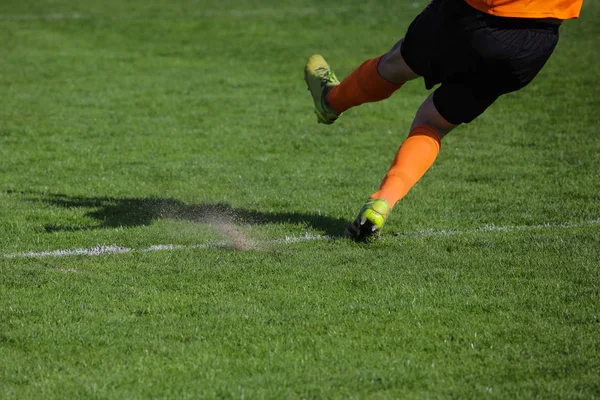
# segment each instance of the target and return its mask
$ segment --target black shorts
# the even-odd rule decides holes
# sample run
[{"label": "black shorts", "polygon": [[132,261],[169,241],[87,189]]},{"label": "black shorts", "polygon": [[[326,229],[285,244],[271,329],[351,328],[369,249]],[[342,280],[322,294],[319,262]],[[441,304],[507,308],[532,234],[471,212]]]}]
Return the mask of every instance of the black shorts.
[{"label": "black shorts", "polygon": [[446,120],[456,125],[470,122],[485,111],[500,95],[521,89],[531,82],[549,58],[557,44],[559,35],[559,25],[530,19],[496,17],[470,7],[464,0],[433,0],[409,26],[401,48],[402,55],[408,66],[416,73],[424,77],[427,90],[441,83],[434,93],[433,100],[436,108]]}]

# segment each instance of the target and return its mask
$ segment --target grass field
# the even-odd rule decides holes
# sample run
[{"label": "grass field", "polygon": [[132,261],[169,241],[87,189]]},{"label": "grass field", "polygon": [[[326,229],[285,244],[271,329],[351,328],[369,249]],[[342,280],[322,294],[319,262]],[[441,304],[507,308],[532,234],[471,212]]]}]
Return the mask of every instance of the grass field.
[{"label": "grass field", "polygon": [[426,2],[354,0],[326,4],[316,0],[86,1],[1,1],[0,6],[0,399],[143,398],[325,398],[426,399],[431,398],[600,399],[600,155],[600,4],[586,0],[581,19],[564,24],[558,49],[535,81],[524,90],[501,98],[484,116],[445,137],[437,163],[394,210],[379,241],[365,246],[341,237],[345,227],[379,184],[426,93],[421,80],[408,83],[389,100],[349,110],[334,126],[317,125],[302,77],[304,61],[315,52],[325,55],[341,78],[364,60],[389,50]]}]

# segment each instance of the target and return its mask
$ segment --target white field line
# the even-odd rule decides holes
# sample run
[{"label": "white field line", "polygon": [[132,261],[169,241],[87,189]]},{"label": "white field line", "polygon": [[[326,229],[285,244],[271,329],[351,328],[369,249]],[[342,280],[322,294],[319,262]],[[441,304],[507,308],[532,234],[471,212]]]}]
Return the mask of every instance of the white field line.
[{"label": "white field line", "polygon": [[[216,248],[223,247],[231,247],[231,243],[224,241],[212,241],[207,243],[188,245],[163,244],[137,249],[114,245],[99,245],[93,248],[83,249],[70,249],[36,252],[32,251],[0,254],[0,259],[15,259],[76,256],[95,256],[139,252],[146,253],[150,252]],[[570,222],[555,224],[547,223],[534,225],[506,226],[487,225],[473,229],[461,230],[441,230],[419,231],[395,234],[399,237],[417,237],[450,236],[469,234],[519,231],[530,230],[542,230],[547,229],[554,230],[600,226],[600,219],[577,222]],[[309,241],[328,240],[340,239],[340,237],[325,235],[315,235],[308,232],[300,236],[289,236],[264,242],[264,244],[290,244]]]},{"label": "white field line", "polygon": [[28,251],[30,252],[2,254],[1,257],[9,259],[12,258],[31,258],[54,257],[81,255],[89,256],[109,254],[117,254],[130,252],[134,249],[113,245],[101,245],[88,249],[74,249],[60,250],[37,252]]},{"label": "white field line", "polygon": [[596,226],[600,226],[600,219],[579,222],[551,223],[546,223],[534,225],[508,226],[485,225],[481,227],[463,230],[425,230],[413,232],[400,233],[396,236],[413,237],[444,236],[448,236],[464,234],[482,233],[489,232],[505,232],[529,230],[554,229],[563,229],[587,227]]}]

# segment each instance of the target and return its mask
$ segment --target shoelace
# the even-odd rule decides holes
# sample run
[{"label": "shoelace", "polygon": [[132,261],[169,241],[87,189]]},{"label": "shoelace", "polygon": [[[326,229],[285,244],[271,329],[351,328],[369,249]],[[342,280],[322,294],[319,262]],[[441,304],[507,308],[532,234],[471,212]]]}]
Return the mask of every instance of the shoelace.
[{"label": "shoelace", "polygon": [[333,81],[337,81],[337,78],[334,73],[326,68],[322,67],[318,68],[316,68],[316,70],[322,78],[321,82],[322,86],[325,86]]}]

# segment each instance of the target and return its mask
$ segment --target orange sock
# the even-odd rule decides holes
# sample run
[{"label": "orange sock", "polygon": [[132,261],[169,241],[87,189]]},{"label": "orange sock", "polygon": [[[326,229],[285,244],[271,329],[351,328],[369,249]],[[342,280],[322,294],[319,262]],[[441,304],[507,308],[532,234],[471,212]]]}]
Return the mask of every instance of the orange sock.
[{"label": "orange sock", "polygon": [[394,84],[384,79],[378,72],[378,65],[382,56],[373,59],[367,60],[357,68],[338,85],[333,88],[327,95],[326,101],[331,108],[338,113],[341,113],[352,107],[365,103],[380,101],[386,99],[402,86],[402,84]]},{"label": "orange sock", "polygon": [[384,198],[393,209],[397,201],[403,198],[414,185],[425,173],[431,166],[435,160],[439,152],[441,145],[441,141],[440,137],[434,129],[428,126],[422,125],[412,129],[408,137],[402,144],[399,149],[395,158],[378,191],[369,197],[372,198]]}]

